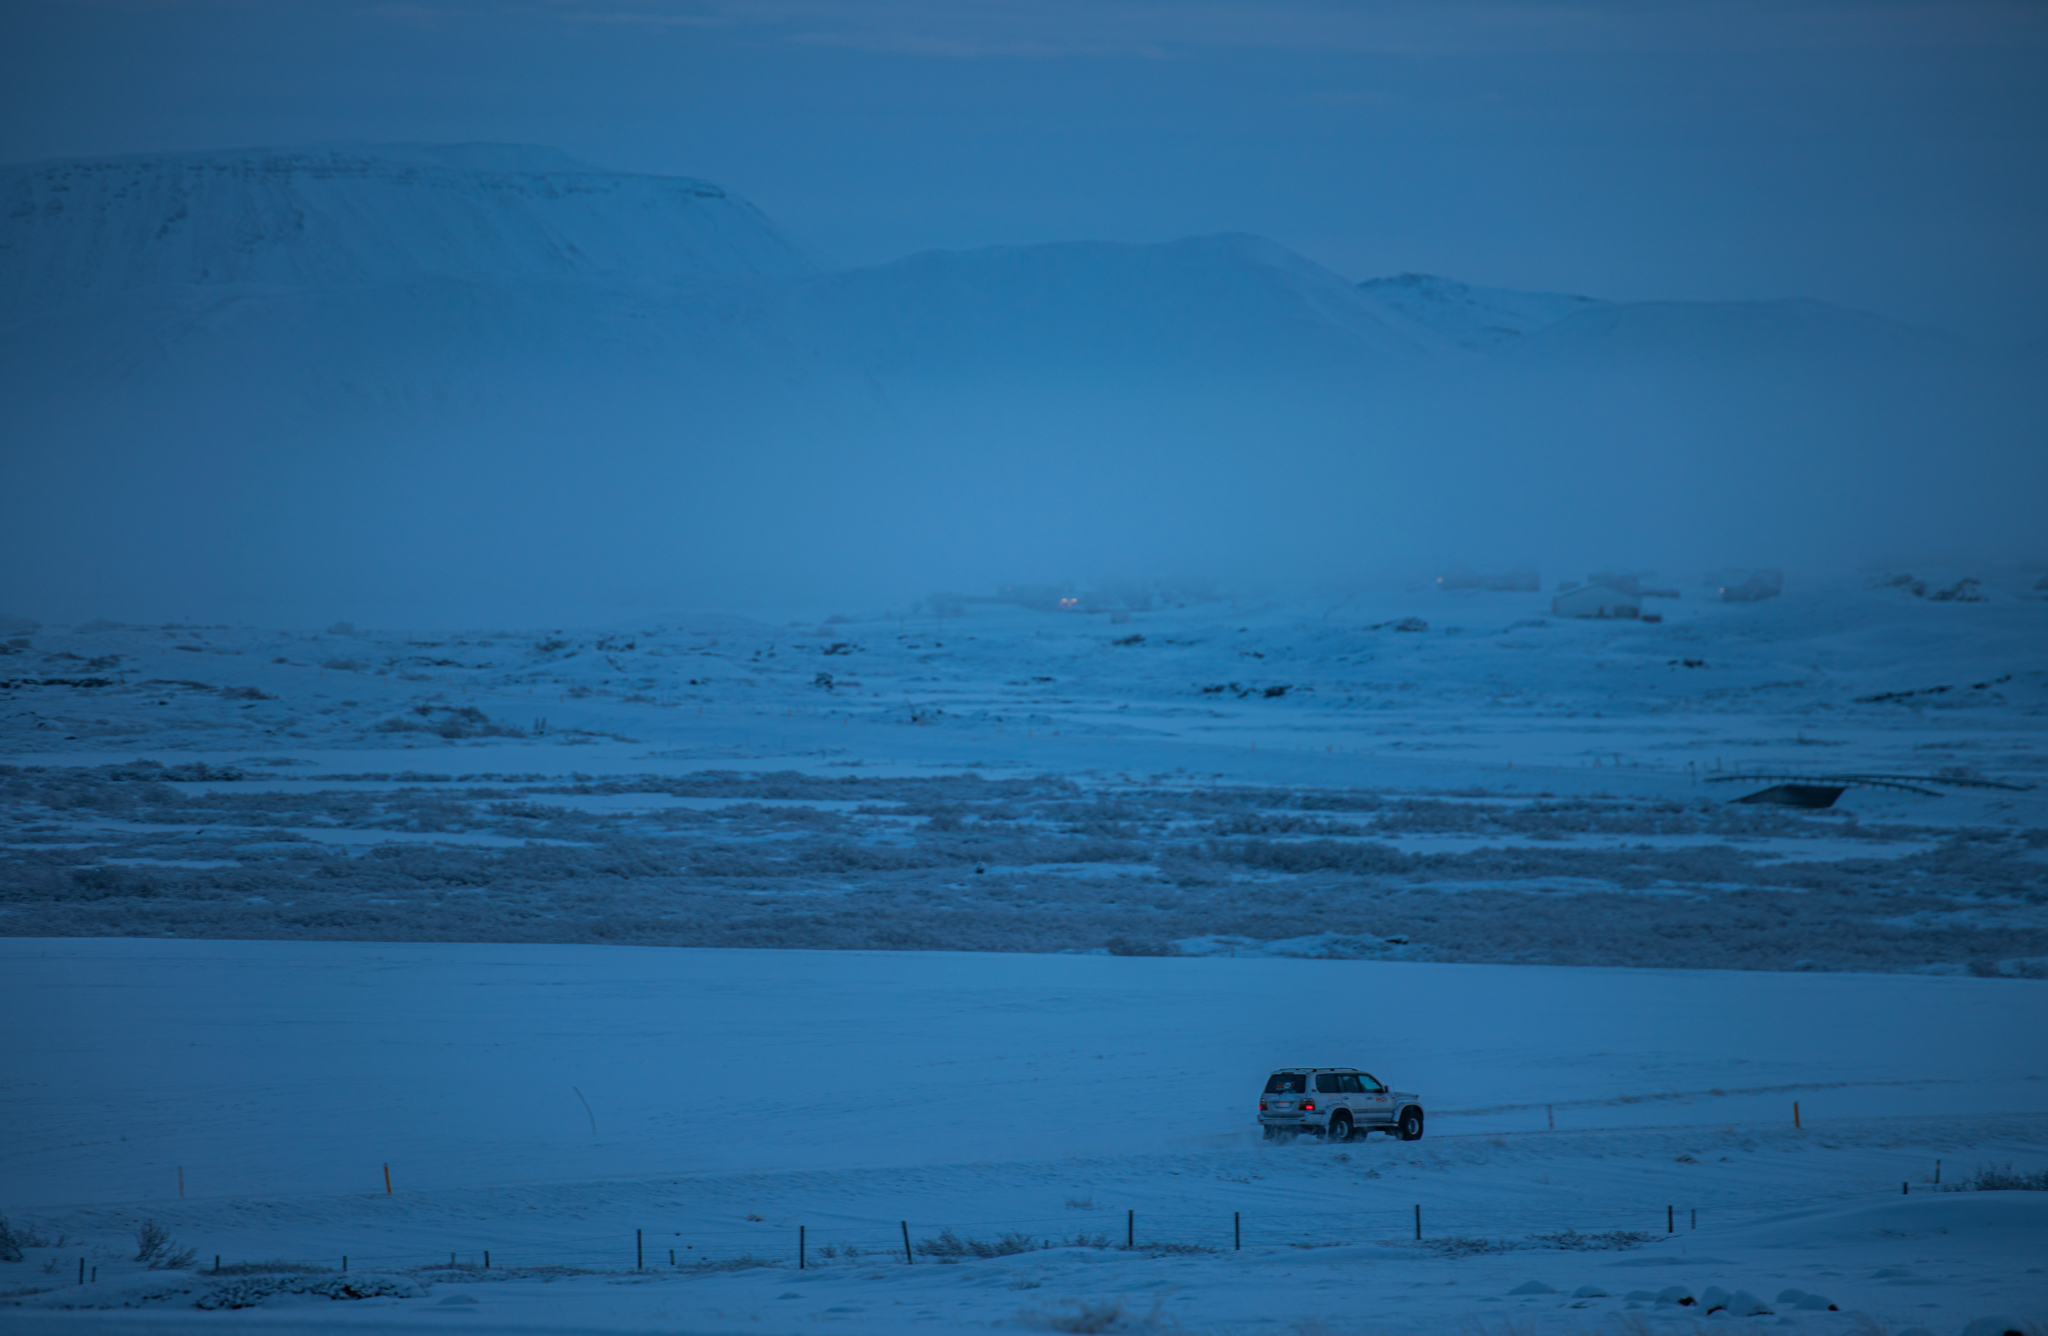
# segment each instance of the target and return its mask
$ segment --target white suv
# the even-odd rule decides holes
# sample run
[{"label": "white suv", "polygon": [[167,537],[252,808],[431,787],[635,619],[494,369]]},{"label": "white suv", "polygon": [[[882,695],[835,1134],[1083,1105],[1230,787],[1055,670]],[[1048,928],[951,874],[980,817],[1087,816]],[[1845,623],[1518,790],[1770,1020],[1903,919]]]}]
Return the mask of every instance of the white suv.
[{"label": "white suv", "polygon": [[1383,1130],[1404,1140],[1421,1139],[1425,1119],[1418,1095],[1393,1092],[1369,1074],[1354,1068],[1297,1067],[1274,1070],[1260,1096],[1258,1117],[1267,1139],[1290,1138],[1304,1131],[1316,1132],[1332,1142],[1361,1138],[1372,1130]]}]

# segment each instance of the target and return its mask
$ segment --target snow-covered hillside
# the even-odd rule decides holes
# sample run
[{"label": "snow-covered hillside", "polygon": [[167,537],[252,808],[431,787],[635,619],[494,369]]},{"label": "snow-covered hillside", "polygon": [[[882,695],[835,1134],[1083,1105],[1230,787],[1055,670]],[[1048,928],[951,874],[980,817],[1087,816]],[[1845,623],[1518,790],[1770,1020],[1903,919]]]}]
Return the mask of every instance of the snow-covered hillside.
[{"label": "snow-covered hillside", "polygon": [[1399,329],[1435,346],[1474,350],[1497,348],[1572,315],[1609,305],[1600,299],[1574,295],[1476,287],[1438,276],[1413,273],[1364,281],[1358,286],[1389,315]]},{"label": "snow-covered hillside", "polygon": [[125,292],[173,285],[362,288],[433,274],[472,276],[507,282],[574,275],[610,275],[643,285],[716,275],[795,274],[811,264],[752,207],[706,181],[604,171],[550,150],[498,145],[398,146],[167,154],[59,161],[0,169],[0,306],[10,321],[27,312]]},{"label": "snow-covered hillside", "polygon": [[1279,372],[1305,379],[1352,375],[1414,360],[1423,347],[1396,328],[1349,282],[1277,244],[1252,236],[1226,234],[1155,245],[1077,243],[924,253],[895,263],[831,274],[804,286],[803,306],[812,323],[833,333],[849,357],[870,359],[879,370],[926,380],[970,376],[981,386],[994,377],[1026,378],[1048,372],[1172,382],[1193,373],[1261,379]]}]

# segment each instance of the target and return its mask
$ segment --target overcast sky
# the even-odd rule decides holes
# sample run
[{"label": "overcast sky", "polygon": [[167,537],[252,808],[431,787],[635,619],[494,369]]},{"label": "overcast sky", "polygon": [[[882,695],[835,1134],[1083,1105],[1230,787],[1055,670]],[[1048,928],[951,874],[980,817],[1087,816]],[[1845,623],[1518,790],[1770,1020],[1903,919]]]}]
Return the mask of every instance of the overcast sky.
[{"label": "overcast sky", "polygon": [[922,249],[1088,238],[1146,241],[1235,229],[1268,235],[1355,279],[1405,270],[1620,298],[1810,296],[1999,339],[2048,336],[2047,7],[2037,3],[1429,3],[1405,4],[862,0],[852,3],[602,0],[525,3],[293,3],[289,0],[13,0],[0,8],[0,159],[361,140],[502,140],[553,144],[609,166],[706,176],[753,200],[815,250],[843,264],[882,261]]}]

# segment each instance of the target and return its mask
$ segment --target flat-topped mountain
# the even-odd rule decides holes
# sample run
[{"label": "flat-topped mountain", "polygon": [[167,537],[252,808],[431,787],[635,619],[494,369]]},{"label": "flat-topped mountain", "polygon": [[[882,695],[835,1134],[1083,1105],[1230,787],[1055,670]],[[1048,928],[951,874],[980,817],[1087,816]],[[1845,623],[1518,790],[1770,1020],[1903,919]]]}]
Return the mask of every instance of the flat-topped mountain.
[{"label": "flat-topped mountain", "polygon": [[548,149],[495,145],[395,146],[254,150],[79,159],[0,168],[0,309],[18,313],[74,300],[171,285],[361,288],[427,274],[462,275],[512,282],[533,278],[612,275],[643,283],[709,276],[791,275],[810,271],[811,263],[752,206],[699,179],[604,171]]}]

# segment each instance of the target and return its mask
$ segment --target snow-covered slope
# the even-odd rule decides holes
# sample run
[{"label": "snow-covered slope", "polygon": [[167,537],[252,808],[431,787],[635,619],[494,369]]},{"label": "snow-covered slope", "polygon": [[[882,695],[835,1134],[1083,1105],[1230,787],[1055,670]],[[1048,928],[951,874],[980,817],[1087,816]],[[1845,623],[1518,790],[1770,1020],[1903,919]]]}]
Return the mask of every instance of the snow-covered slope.
[{"label": "snow-covered slope", "polygon": [[356,288],[431,274],[484,276],[503,281],[607,273],[653,283],[681,277],[804,273],[812,266],[756,209],[706,181],[604,171],[546,149],[496,145],[402,146],[166,154],[49,162],[0,170],[0,309],[17,313],[125,291],[181,284]]},{"label": "snow-covered slope", "polygon": [[970,368],[1008,372],[1052,363],[1128,374],[1171,373],[1204,363],[1246,374],[1282,367],[1353,373],[1387,359],[1411,359],[1424,349],[1342,277],[1270,241],[1250,235],[1217,235],[1153,245],[1077,243],[924,253],[894,263],[823,276],[808,286],[804,301],[813,321],[880,366],[926,374],[953,374]]},{"label": "snow-covered slope", "polygon": [[1504,345],[1579,312],[1607,307],[1609,303],[1592,297],[1473,286],[1435,275],[1408,273],[1390,277],[1368,280],[1358,285],[1389,324],[1434,347],[1485,350]]}]

